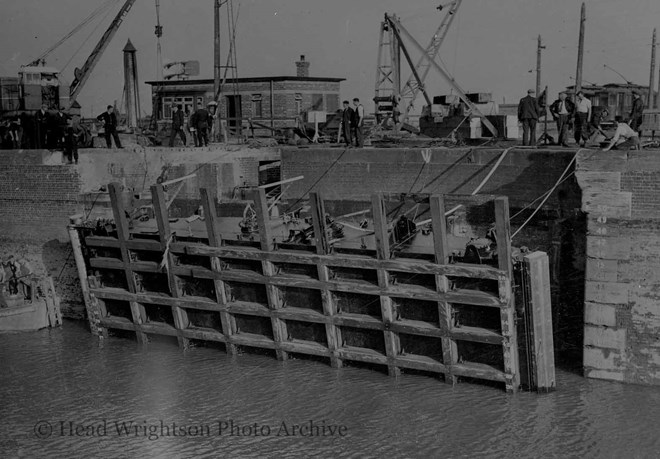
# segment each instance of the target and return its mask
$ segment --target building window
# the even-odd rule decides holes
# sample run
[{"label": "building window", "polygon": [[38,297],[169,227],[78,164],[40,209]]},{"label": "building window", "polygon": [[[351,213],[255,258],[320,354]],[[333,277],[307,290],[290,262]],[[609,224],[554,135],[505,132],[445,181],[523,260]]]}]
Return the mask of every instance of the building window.
[{"label": "building window", "polygon": [[174,101],[172,97],[164,97],[163,100],[163,119],[167,119],[171,118],[172,110],[173,103]]},{"label": "building window", "polygon": [[202,97],[197,97],[197,103],[196,105],[197,109],[203,108],[204,104],[204,98]]},{"label": "building window", "polygon": [[251,105],[251,113],[253,118],[261,118],[263,117],[262,106],[262,95],[260,94],[252,94]]},{"label": "building window", "polygon": [[303,98],[301,93],[296,93],[295,96],[295,114],[298,115],[302,112],[302,102]]},{"label": "building window", "polygon": [[335,113],[339,108],[339,96],[336,94],[327,94],[326,97],[326,111],[329,113]]}]

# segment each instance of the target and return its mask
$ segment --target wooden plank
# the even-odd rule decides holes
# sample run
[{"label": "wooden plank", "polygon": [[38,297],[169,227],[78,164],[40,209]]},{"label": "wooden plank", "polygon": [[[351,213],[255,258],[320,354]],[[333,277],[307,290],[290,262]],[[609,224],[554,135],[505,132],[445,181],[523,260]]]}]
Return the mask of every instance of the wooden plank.
[{"label": "wooden plank", "polygon": [[410,261],[398,259],[380,260],[367,257],[347,255],[320,255],[301,252],[297,253],[285,252],[265,252],[247,248],[224,247],[220,248],[215,248],[193,244],[173,244],[171,248],[173,252],[187,253],[192,255],[213,256],[218,256],[222,258],[259,261],[265,260],[278,263],[315,264],[322,263],[327,266],[351,268],[372,269],[382,269],[425,274],[438,274],[450,276],[497,280],[501,273],[499,269],[487,266],[462,264],[440,265],[419,261]]},{"label": "wooden plank", "polygon": [[208,341],[223,342],[227,346],[231,345],[227,341],[227,337],[223,334],[217,331],[209,329],[202,329],[195,327],[182,330],[182,335],[190,339],[194,339]]},{"label": "wooden plank", "polygon": [[[504,371],[506,378],[506,392],[517,392],[520,384],[520,374],[518,352],[517,336],[514,319],[514,311],[513,296],[505,289],[510,288],[510,282],[499,282],[500,291],[499,297],[508,301],[508,306],[500,308],[501,326],[503,339]],[[498,268],[505,272],[508,280],[512,279],[512,263],[509,205],[507,197],[499,197],[494,200],[495,208],[496,230],[498,258]]]},{"label": "wooden plank", "polygon": [[[321,293],[323,312],[327,319],[325,324],[326,338],[330,355],[331,365],[334,368],[339,368],[343,365],[338,355],[337,350],[341,341],[341,332],[339,328],[331,319],[337,314],[337,308],[332,294],[328,288],[322,288]],[[330,246],[326,232],[326,224],[325,217],[326,213],[323,199],[317,192],[310,192],[310,200],[315,236],[315,241],[316,253],[319,255],[327,255],[330,250]],[[317,275],[320,282],[327,283],[330,279],[330,275],[328,267],[321,262],[321,257],[316,257]]]},{"label": "wooden plank", "polygon": [[493,367],[488,365],[470,362],[453,365],[452,372],[454,375],[502,382],[508,385],[508,379],[506,373],[500,371]]},{"label": "wooden plank", "polygon": [[314,192],[310,192],[309,196],[310,196],[309,200],[311,207],[312,221],[313,219],[314,236],[317,254],[324,255],[329,253],[329,242],[327,236],[327,229],[324,204],[318,193]]},{"label": "wooden plank", "polygon": [[[458,362],[458,354],[457,343],[450,333],[453,327],[452,312],[452,308],[451,303],[444,301],[438,301],[439,325],[444,332],[441,339],[443,355],[443,363],[446,370],[444,379],[446,383],[453,385],[457,382],[457,377],[451,373],[453,365]],[[435,194],[430,196],[430,206],[433,234],[434,251],[436,264],[445,265],[449,264],[449,253],[447,239],[447,230],[444,198],[439,195]],[[446,275],[436,274],[435,279],[436,292],[446,294],[449,290],[449,283]]]},{"label": "wooden plank", "polygon": [[280,347],[284,350],[288,352],[292,352],[301,354],[314,355],[324,357],[331,357],[331,353],[328,348],[319,343],[307,341],[295,340],[290,341],[286,341],[280,344]]},{"label": "wooden plank", "polygon": [[376,364],[387,365],[389,366],[389,361],[387,357],[381,353],[370,349],[353,347],[351,346],[346,346],[339,349],[338,352],[341,358],[344,359],[364,362]]},{"label": "wooden plank", "polygon": [[421,321],[413,320],[398,320],[390,325],[390,329],[395,332],[408,334],[441,338],[447,336],[447,332],[436,325]]},{"label": "wooden plank", "polygon": [[129,291],[135,293],[137,290],[137,285],[135,277],[130,267],[130,258],[126,243],[130,237],[128,222],[126,218],[126,214],[121,196],[121,184],[114,182],[108,185],[110,199],[118,237],[118,241],[126,280]]},{"label": "wooden plank", "polygon": [[532,340],[527,340],[533,343],[534,364],[532,369],[534,376],[534,387],[537,391],[548,392],[556,388],[554,357],[550,278],[549,260],[546,253],[537,251],[524,256],[524,263],[530,283],[530,295],[529,300],[531,308],[526,313],[531,314],[532,328]]},{"label": "wooden plank", "polygon": [[[384,326],[384,339],[387,357],[388,373],[392,376],[400,376],[400,370],[396,365],[396,358],[400,353],[400,335],[389,327],[395,321],[392,300],[387,294],[380,294],[381,315]],[[379,260],[386,260],[390,258],[389,235],[387,226],[387,220],[382,195],[375,194],[371,196],[372,214],[374,218],[374,229],[376,248],[376,255]],[[390,277],[387,271],[383,269],[377,269],[378,286],[384,293],[390,289]]]},{"label": "wooden plank", "polygon": [[[265,190],[262,188],[253,190],[252,195],[254,202],[259,232],[261,250],[265,252],[272,252],[275,248],[270,226],[270,218]],[[275,316],[271,316],[271,322],[274,340],[276,344],[285,342],[288,335],[286,327],[286,322]],[[279,290],[275,285],[267,284],[266,291],[269,308],[275,310],[282,307],[281,301],[279,295]],[[276,272],[274,265],[271,261],[261,260],[263,275],[269,278],[275,276]],[[276,353],[278,360],[287,360],[287,353],[278,346],[276,348]]]},{"label": "wooden plank", "polygon": [[200,188],[201,203],[203,208],[205,220],[205,224],[209,241],[209,245],[215,247],[220,247],[222,244],[222,237],[219,229],[217,220],[218,218],[214,201],[212,197],[206,188]]},{"label": "wooden plank", "polygon": [[338,325],[356,328],[379,330],[385,330],[387,326],[382,321],[369,316],[358,314],[341,313],[333,317],[334,324]]},{"label": "wooden plank", "polygon": [[[147,320],[146,310],[142,304],[134,301],[129,301],[133,323],[136,325],[140,325],[144,324]],[[148,344],[148,339],[145,333],[138,327],[136,327],[136,335],[137,341],[141,344]]]},{"label": "wooden plank", "polygon": [[461,326],[452,328],[450,335],[453,340],[460,340],[484,343],[486,344],[501,345],[503,344],[503,337],[499,333],[492,330],[476,327]]},{"label": "wooden plank", "polygon": [[445,365],[430,357],[418,355],[407,354],[396,357],[396,363],[398,367],[413,369],[423,371],[441,373],[447,373],[447,369]]},{"label": "wooden plank", "polygon": [[384,205],[381,194],[375,194],[371,196],[372,212],[374,220],[374,233],[376,245],[376,252],[378,260],[389,260],[390,258],[389,236],[387,226],[387,221],[385,213]]},{"label": "wooden plank", "polygon": [[[155,217],[157,222],[159,239],[161,246],[161,250],[166,258],[166,268],[170,293],[173,298],[179,298],[183,296],[178,282],[176,276],[173,272],[174,262],[173,256],[168,247],[173,236],[170,229],[167,203],[162,185],[157,184],[150,187]],[[185,310],[177,304],[172,306],[172,312],[177,330],[182,330],[188,327],[189,323]],[[188,339],[178,332],[177,337],[180,347],[186,349],[189,343]]]}]

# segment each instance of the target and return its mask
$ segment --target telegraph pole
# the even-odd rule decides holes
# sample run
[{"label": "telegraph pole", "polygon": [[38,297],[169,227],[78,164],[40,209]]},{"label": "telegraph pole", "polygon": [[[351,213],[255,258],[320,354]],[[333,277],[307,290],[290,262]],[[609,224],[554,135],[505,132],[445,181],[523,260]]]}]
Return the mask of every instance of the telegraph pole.
[{"label": "telegraph pole", "polygon": [[[221,68],[220,45],[220,0],[214,0],[214,99],[217,103],[220,91]],[[219,108],[217,104],[215,116],[213,123],[214,129],[212,129],[214,136],[213,141],[218,140],[220,131]]]},{"label": "telegraph pole", "polygon": [[584,39],[586,16],[586,11],[585,4],[583,1],[581,8],[580,28],[579,35],[578,58],[577,57],[576,82],[575,91],[576,95],[581,89],[582,85],[582,70],[583,66],[584,44]]},{"label": "telegraph pole", "polygon": [[652,38],[651,56],[649,88],[647,104],[647,107],[651,109],[655,108],[654,85],[655,74],[656,64],[656,30],[654,27]]},{"label": "telegraph pole", "polygon": [[542,49],[545,49],[545,46],[542,45],[542,40],[541,35],[539,35],[537,45],[537,55],[536,78],[536,93],[539,98],[541,89],[541,75],[542,53]]}]

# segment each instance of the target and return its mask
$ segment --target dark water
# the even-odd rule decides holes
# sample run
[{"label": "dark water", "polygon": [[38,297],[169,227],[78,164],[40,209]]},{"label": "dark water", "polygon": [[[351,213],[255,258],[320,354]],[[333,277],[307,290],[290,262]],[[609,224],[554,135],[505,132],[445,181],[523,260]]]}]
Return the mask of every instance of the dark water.
[{"label": "dark water", "polygon": [[[355,368],[336,370],[320,363],[297,360],[282,363],[265,356],[243,355],[233,360],[217,349],[197,348],[184,352],[169,344],[151,344],[143,349],[132,341],[112,337],[101,346],[78,322],[66,322],[63,329],[0,336],[0,457],[422,457],[604,457],[623,458],[660,456],[660,388],[634,386],[590,380],[563,371],[558,374],[558,391],[548,395],[524,393],[511,396],[498,389],[464,382],[452,388],[431,377],[407,375],[395,380],[377,372]],[[132,422],[133,429],[128,432],[122,427]]]}]

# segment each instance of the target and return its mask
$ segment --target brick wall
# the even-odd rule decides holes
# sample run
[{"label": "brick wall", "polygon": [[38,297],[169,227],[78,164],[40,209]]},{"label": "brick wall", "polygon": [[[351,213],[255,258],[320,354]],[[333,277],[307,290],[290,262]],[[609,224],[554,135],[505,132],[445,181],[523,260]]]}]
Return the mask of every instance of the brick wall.
[{"label": "brick wall", "polygon": [[584,154],[579,157],[577,177],[584,192],[583,209],[588,213],[587,266],[585,288],[584,368],[587,377],[648,384],[660,385],[660,236],[660,165],[657,161],[658,151],[615,151]]}]

